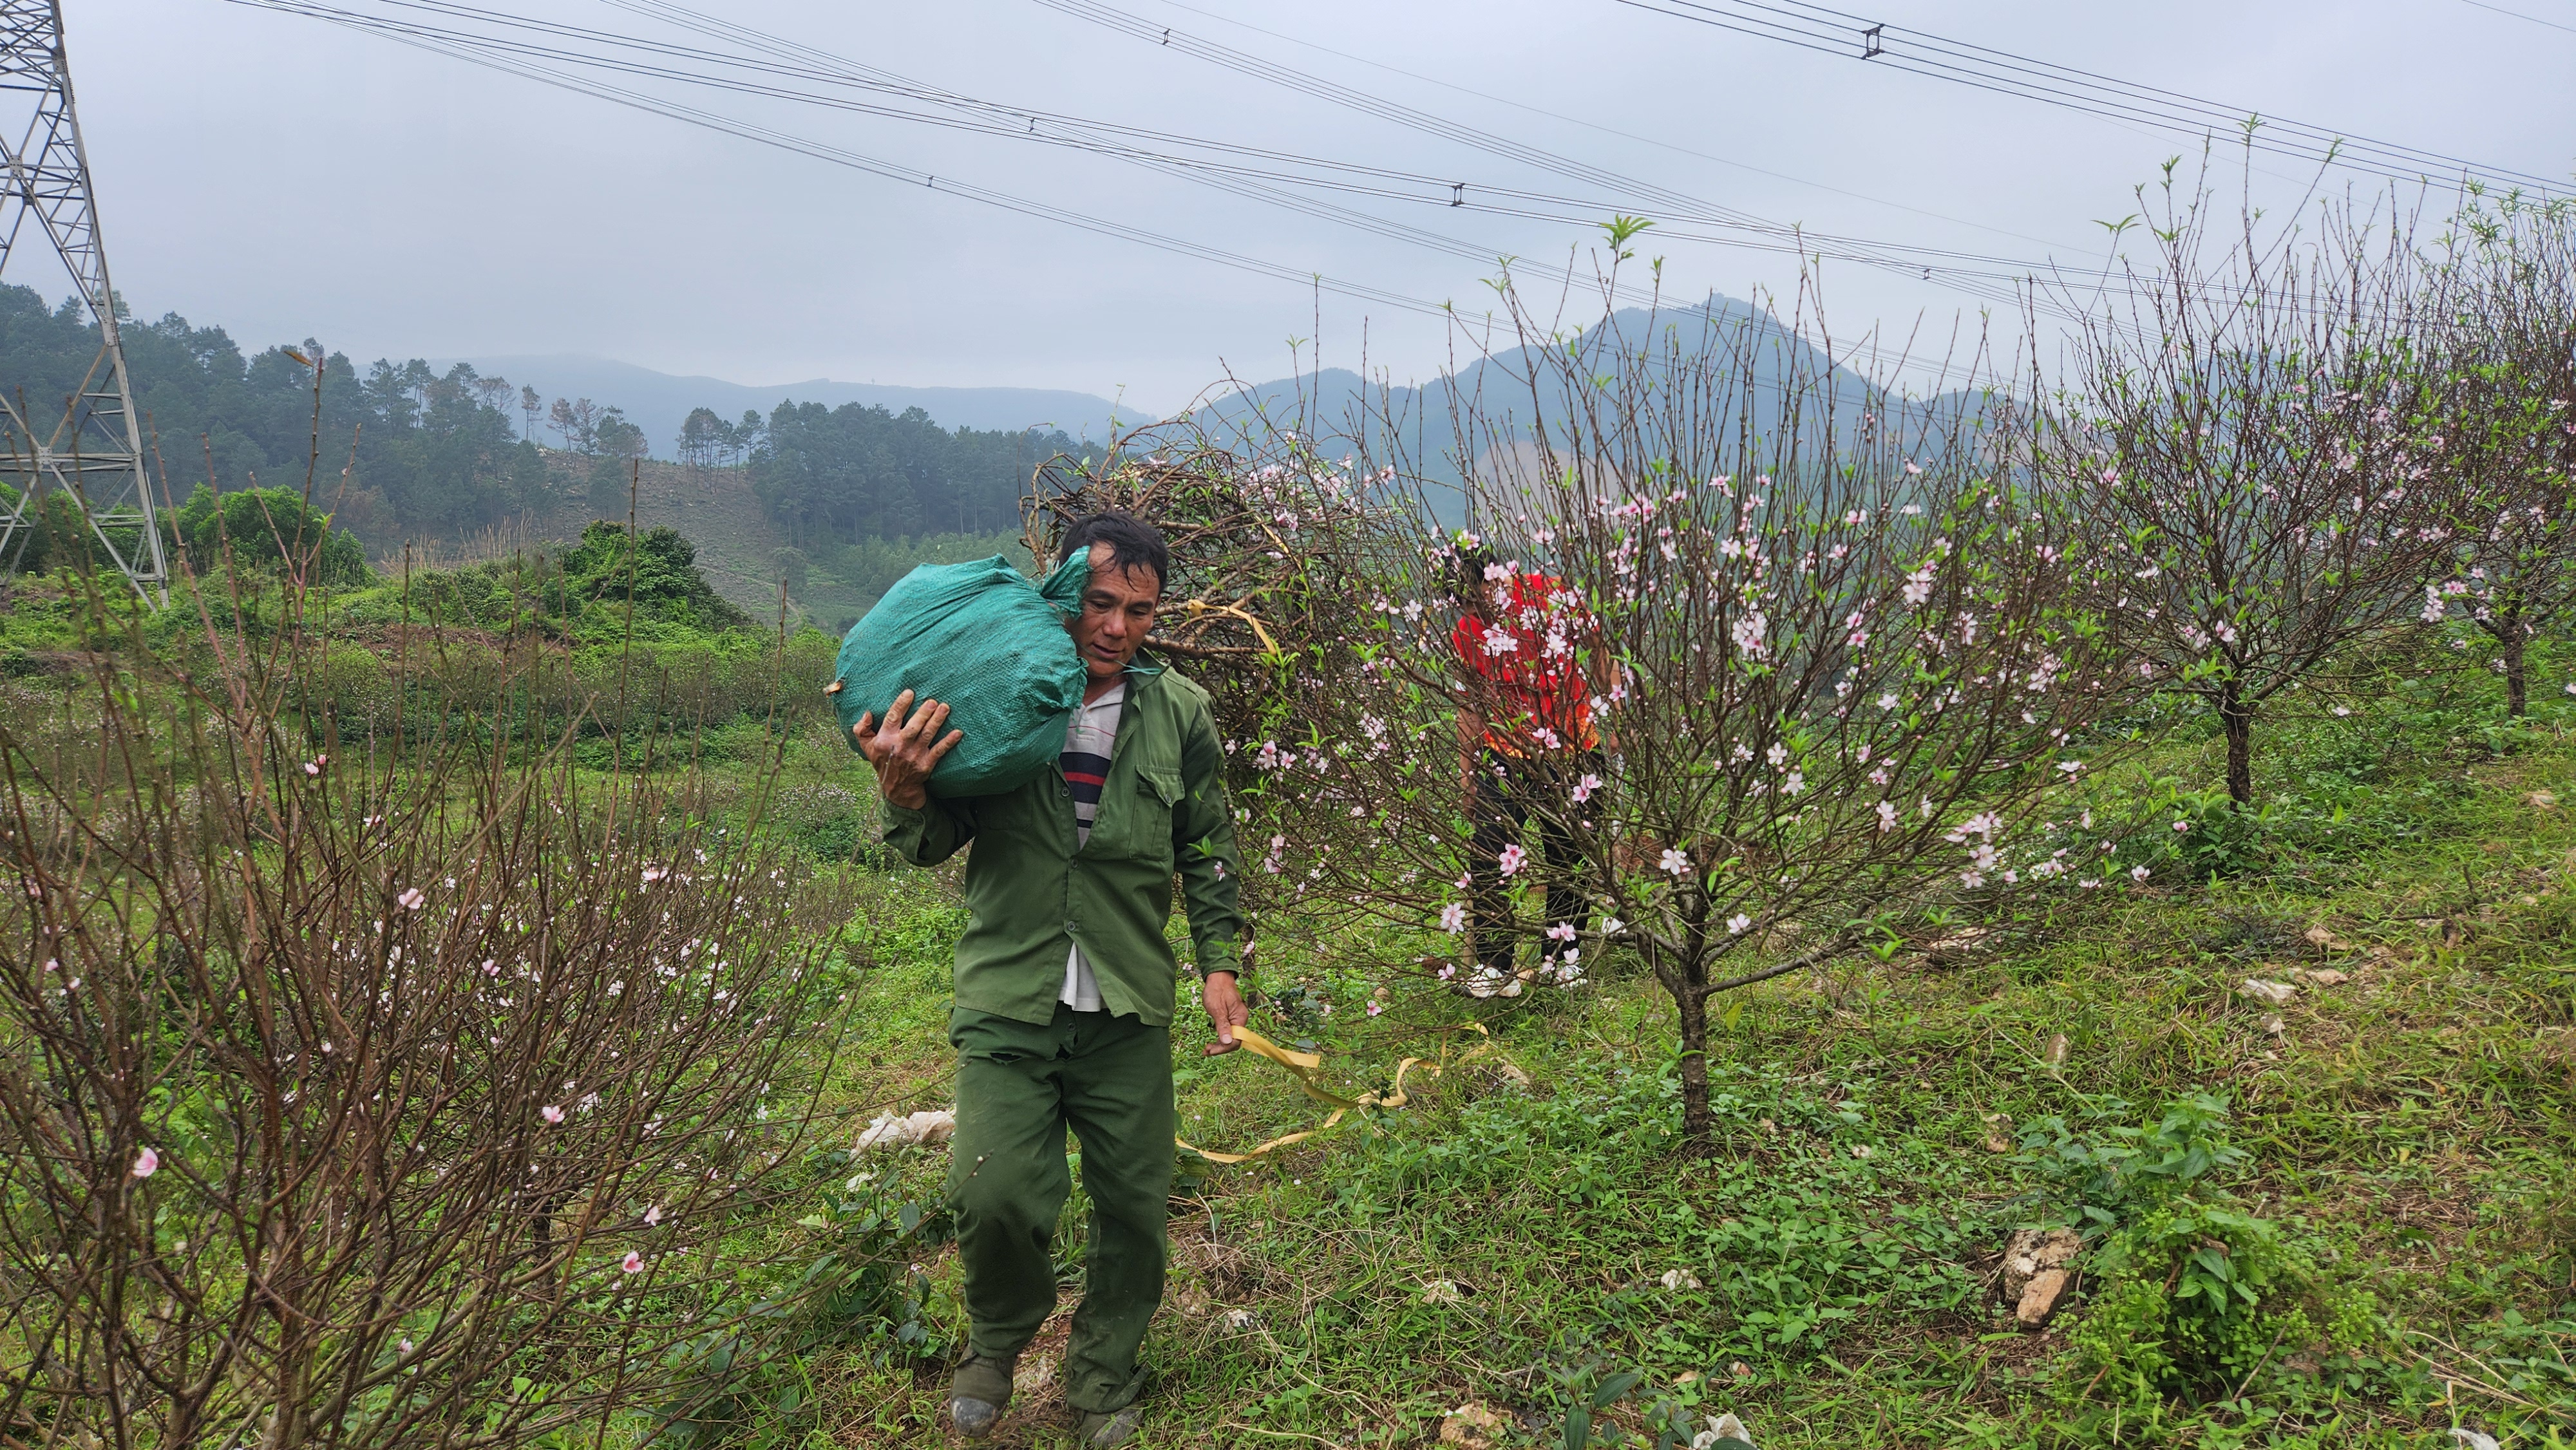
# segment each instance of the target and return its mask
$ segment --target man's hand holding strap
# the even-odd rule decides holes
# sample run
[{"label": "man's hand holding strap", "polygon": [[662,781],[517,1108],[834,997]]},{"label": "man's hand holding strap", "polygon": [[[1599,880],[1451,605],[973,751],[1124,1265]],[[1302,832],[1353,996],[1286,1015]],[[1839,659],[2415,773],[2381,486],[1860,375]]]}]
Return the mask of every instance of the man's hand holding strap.
[{"label": "man's hand holding strap", "polygon": [[1234,1031],[1248,1023],[1248,1011],[1238,985],[1238,974],[1232,969],[1217,969],[1203,975],[1202,1002],[1219,1040],[1204,1047],[1203,1055],[1214,1056],[1236,1051],[1240,1046]]}]

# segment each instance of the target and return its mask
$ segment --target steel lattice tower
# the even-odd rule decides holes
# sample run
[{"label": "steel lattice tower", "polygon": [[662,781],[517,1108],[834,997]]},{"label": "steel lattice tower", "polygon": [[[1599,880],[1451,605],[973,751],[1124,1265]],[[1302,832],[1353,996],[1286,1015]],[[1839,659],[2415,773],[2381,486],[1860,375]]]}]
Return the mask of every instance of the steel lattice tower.
[{"label": "steel lattice tower", "polygon": [[[0,516],[0,567],[15,571],[31,533],[41,524],[42,496],[58,488],[77,502],[91,535],[139,594],[157,603],[167,603],[167,565],[98,222],[91,179],[74,107],[59,0],[0,0],[0,187],[0,280],[25,246],[50,245],[97,321],[102,347],[56,419],[47,400],[28,399],[0,379],[0,481],[16,492]],[[31,221],[43,231],[42,243],[25,233]]]}]

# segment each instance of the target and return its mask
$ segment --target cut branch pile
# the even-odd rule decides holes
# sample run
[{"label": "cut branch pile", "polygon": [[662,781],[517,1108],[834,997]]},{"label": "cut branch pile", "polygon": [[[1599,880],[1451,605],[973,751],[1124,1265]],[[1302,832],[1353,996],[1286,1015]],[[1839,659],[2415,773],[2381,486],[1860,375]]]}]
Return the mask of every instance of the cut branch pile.
[{"label": "cut branch pile", "polygon": [[1082,517],[1120,509],[1152,523],[1167,540],[1175,567],[1149,647],[1177,661],[1215,697],[1219,728],[1231,742],[1248,741],[1322,658],[1360,635],[1358,623],[1384,564],[1401,571],[1403,560],[1382,559],[1384,531],[1372,528],[1363,488],[1283,434],[1256,444],[1276,454],[1251,458],[1218,444],[1190,424],[1172,423],[1128,434],[1097,464],[1062,455],[1040,468],[1023,503],[1024,537],[1033,556],[1051,561],[1064,532]]}]

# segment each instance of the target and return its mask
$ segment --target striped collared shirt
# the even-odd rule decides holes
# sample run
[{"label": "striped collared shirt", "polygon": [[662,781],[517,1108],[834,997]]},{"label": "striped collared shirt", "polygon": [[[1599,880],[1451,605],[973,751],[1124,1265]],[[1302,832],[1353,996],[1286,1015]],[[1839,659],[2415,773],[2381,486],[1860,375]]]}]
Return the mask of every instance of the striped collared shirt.
[{"label": "striped collared shirt", "polygon": [[[1073,798],[1079,844],[1087,845],[1098,811],[1128,687],[1123,679],[1108,691],[1074,710],[1059,764]],[[1104,1010],[1092,967],[1076,943],[1069,952],[1060,1001],[1080,1012]]]}]

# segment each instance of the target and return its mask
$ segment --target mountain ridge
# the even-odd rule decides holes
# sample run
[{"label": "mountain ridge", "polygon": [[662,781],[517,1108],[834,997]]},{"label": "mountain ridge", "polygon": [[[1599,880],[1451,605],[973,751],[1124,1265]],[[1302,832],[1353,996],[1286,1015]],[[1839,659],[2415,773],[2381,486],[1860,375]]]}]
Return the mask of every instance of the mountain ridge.
[{"label": "mountain ridge", "polygon": [[[745,384],[703,375],[676,375],[615,359],[576,353],[480,355],[430,359],[432,368],[442,371],[461,360],[483,374],[504,376],[514,385],[534,386],[549,406],[554,399],[587,397],[603,406],[615,406],[644,430],[654,458],[674,458],[681,424],[693,408],[708,407],[730,422],[749,409],[766,416],[783,401],[882,406],[897,414],[917,406],[944,428],[986,431],[1061,430],[1076,440],[1107,441],[1113,417],[1131,426],[1144,416],[1142,410],[1123,410],[1112,400],[1071,389],[921,386],[846,382],[825,378],[775,384]],[[546,431],[542,413],[536,431]]]}]

